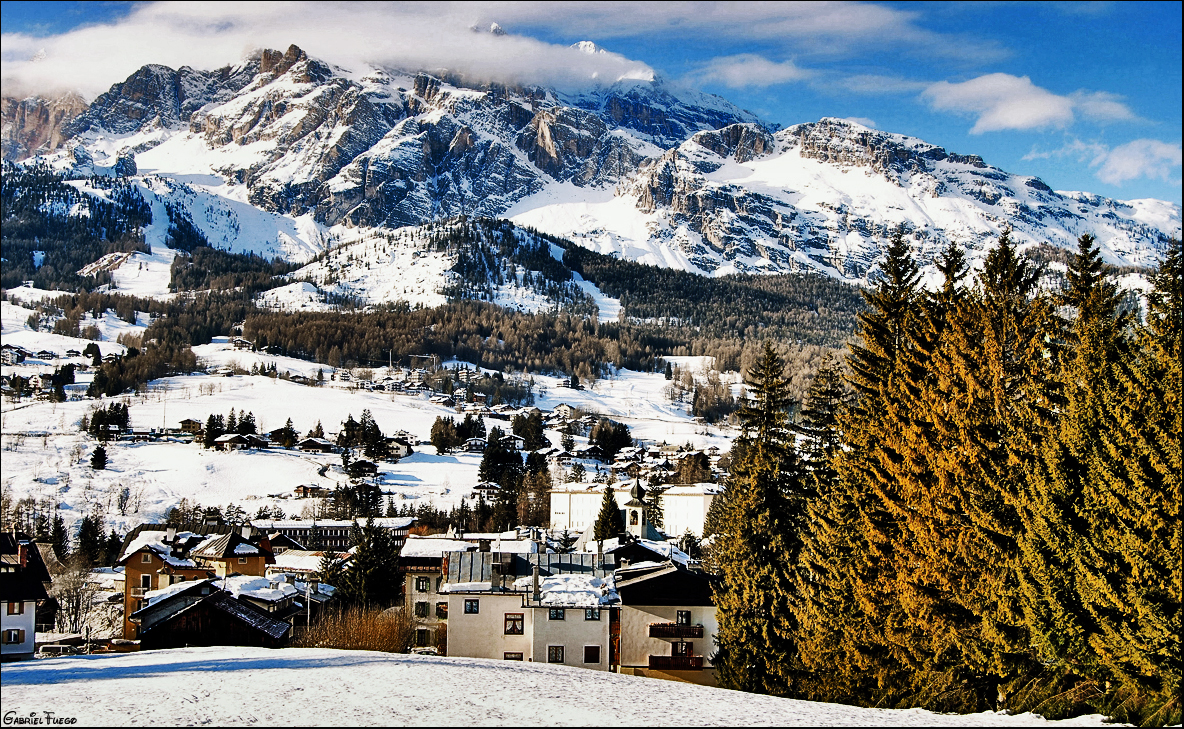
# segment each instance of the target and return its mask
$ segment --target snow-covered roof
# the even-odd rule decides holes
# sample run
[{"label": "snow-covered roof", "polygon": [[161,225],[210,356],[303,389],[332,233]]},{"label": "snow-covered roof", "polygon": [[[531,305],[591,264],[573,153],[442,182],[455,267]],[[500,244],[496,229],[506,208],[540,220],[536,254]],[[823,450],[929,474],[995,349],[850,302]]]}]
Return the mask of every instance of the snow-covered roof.
[{"label": "snow-covered roof", "polygon": [[419,557],[440,558],[445,553],[471,551],[476,549],[477,545],[471,542],[447,538],[424,537],[416,535],[410,535],[400,551],[400,557]]},{"label": "snow-covered roof", "polygon": [[190,581],[178,582],[168,586],[159,589],[146,592],[143,597],[145,607],[155,604],[175,594],[202,582],[212,582],[212,580],[205,580],[203,581]]},{"label": "snow-covered roof", "polygon": [[292,550],[287,550],[275,556],[275,563],[268,568],[270,572],[280,572],[288,570],[302,573],[315,572],[319,571],[324,552],[320,551]]},{"label": "snow-covered roof", "polygon": [[[679,549],[674,542],[643,539],[639,539],[634,542],[628,542],[622,546],[617,538],[603,539],[603,553],[607,554],[621,548],[629,546],[629,544],[636,543],[657,554],[673,561],[686,565],[691,559],[688,555]],[[585,552],[597,552],[598,544],[596,540],[589,540],[585,547]]]},{"label": "snow-covered roof", "polygon": [[[589,575],[577,574],[562,574],[539,578],[540,605],[579,607],[592,607],[619,602],[619,597],[614,588],[612,578],[603,579]],[[533,591],[533,575],[517,579],[513,584],[514,591]]]},{"label": "snow-covered roof", "polygon": [[679,496],[680,495],[716,495],[723,489],[719,484],[705,483],[672,486],[662,491],[663,495]]},{"label": "snow-covered roof", "polygon": [[[172,555],[170,547],[163,542],[167,535],[166,531],[145,531],[139,533],[128,545],[121,556],[119,562],[124,561],[130,556],[146,548],[150,550],[159,558],[171,567],[197,567],[196,562],[188,558],[180,558]],[[176,533],[176,539],[183,543],[200,536],[191,532],[181,531]]]},{"label": "snow-covered roof", "polygon": [[295,596],[299,593],[295,586],[277,578],[238,575],[226,578],[218,585],[236,597],[248,597],[269,602],[277,602],[286,598]]},{"label": "snow-covered roof", "polygon": [[470,582],[446,583],[440,587],[440,593],[459,592],[489,592],[492,588],[492,583],[488,581],[482,582]]},{"label": "snow-covered roof", "polygon": [[[353,520],[252,520],[251,524],[257,528],[269,531],[287,529],[316,528],[349,528],[356,522]],[[416,517],[383,517],[373,519],[374,526],[389,529],[399,529],[408,528],[415,523]],[[361,528],[368,524],[364,518],[356,521]]]}]

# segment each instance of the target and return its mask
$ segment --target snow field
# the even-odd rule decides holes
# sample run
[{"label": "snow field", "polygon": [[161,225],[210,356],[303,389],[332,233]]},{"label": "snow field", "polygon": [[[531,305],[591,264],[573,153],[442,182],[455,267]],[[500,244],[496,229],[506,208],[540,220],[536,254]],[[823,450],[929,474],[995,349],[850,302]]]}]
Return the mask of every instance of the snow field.
[{"label": "snow field", "polygon": [[961,716],[914,710],[869,709],[772,697],[571,667],[542,664],[323,649],[214,647],[32,661],[4,666],[2,687],[4,707],[21,715],[51,711],[58,717],[74,717],[83,726],[198,725],[549,726],[1027,726],[1038,725],[1099,726],[1103,718],[1095,715],[1054,723],[1032,714],[1013,716],[990,712]]}]

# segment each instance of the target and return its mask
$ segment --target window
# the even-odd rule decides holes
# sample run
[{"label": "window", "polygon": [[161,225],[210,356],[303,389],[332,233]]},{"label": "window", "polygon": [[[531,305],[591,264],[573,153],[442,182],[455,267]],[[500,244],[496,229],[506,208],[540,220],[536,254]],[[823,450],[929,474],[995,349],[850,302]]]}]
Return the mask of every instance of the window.
[{"label": "window", "polygon": [[479,599],[464,599],[464,614],[479,614]]},{"label": "window", "polygon": [[504,635],[524,635],[524,614],[520,613],[505,613],[505,622]]},{"label": "window", "polygon": [[434,642],[432,639],[432,631],[428,629],[416,629],[416,647],[425,647],[432,646]]},{"label": "window", "polygon": [[238,564],[247,564],[247,557],[239,557],[238,560]]},{"label": "window", "polygon": [[687,626],[691,625],[691,611],[678,610],[676,614],[676,624],[682,626]]},{"label": "window", "polygon": [[151,563],[152,558],[150,553],[144,552],[141,556],[141,563]]},{"label": "window", "polygon": [[429,577],[419,576],[421,577],[416,577],[415,584],[415,588],[417,592],[431,592],[431,581]]},{"label": "window", "polygon": [[441,576],[436,578],[435,585],[435,592],[439,593],[441,589],[443,582],[443,577]]},{"label": "window", "polygon": [[584,664],[599,664],[601,661],[601,646],[597,645],[588,645],[584,647]]},{"label": "window", "polygon": [[509,661],[523,661],[523,652],[504,652],[503,659]]},{"label": "window", "polygon": [[24,601],[11,601],[7,603],[7,615],[24,615]]},{"label": "window", "polygon": [[428,616],[429,602],[415,602],[414,613],[415,617],[420,618],[425,618]]},{"label": "window", "polygon": [[585,621],[600,621],[600,608],[585,608]]},{"label": "window", "polygon": [[635,510],[630,510],[630,525],[635,527],[638,523],[638,512]]},{"label": "window", "polygon": [[142,574],[141,577],[141,588],[145,590],[151,590],[151,582],[152,576],[149,574]]},{"label": "window", "polygon": [[18,644],[24,642],[25,631],[17,629],[10,629],[3,632],[3,642],[6,644]]},{"label": "window", "polygon": [[689,642],[672,642],[672,655],[675,656],[688,657],[693,656],[693,643]]},{"label": "window", "polygon": [[549,608],[549,620],[565,620],[565,608]]},{"label": "window", "polygon": [[437,619],[447,619],[448,615],[448,604],[445,600],[445,602],[437,602],[436,607],[435,614]]},{"label": "window", "polygon": [[555,663],[560,664],[564,663],[564,646],[548,646],[547,651],[547,659],[548,663]]}]

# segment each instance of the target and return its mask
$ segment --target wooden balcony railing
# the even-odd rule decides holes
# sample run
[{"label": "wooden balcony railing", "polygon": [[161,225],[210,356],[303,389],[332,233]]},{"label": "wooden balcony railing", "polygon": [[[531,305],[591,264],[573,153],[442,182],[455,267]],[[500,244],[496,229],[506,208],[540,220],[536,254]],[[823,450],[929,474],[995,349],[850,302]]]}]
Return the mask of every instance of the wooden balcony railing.
[{"label": "wooden balcony railing", "polygon": [[649,638],[676,639],[703,638],[704,634],[704,629],[702,625],[680,625],[672,623],[655,623],[649,625]]},{"label": "wooden balcony railing", "polygon": [[653,670],[699,670],[703,669],[704,656],[670,656],[650,655],[648,658],[648,667]]},{"label": "wooden balcony railing", "polygon": [[142,598],[147,591],[150,591],[146,588],[140,587],[132,587],[130,591],[130,596],[133,598]]}]

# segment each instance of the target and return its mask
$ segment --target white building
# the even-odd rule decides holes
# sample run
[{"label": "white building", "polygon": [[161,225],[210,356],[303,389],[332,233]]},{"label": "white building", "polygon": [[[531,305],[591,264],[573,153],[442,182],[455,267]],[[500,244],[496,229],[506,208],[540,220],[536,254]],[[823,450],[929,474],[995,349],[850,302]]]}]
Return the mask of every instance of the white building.
[{"label": "white building", "polygon": [[0,534],[0,660],[7,661],[31,658],[34,652],[36,632],[36,609],[38,600],[46,600],[49,596],[45,586],[51,579],[38,550],[25,540],[18,540],[11,534]]},{"label": "white building", "polygon": [[[663,512],[663,532],[672,537],[679,536],[688,529],[698,536],[702,535],[704,521],[712,500],[719,491],[719,485],[703,483],[699,484],[673,486],[665,490],[661,497]],[[553,488],[550,493],[551,506],[550,525],[553,530],[568,530],[581,533],[596,521],[603,500],[605,485],[597,483],[570,483]],[[614,485],[614,496],[620,509],[624,511],[631,498],[630,491],[632,484],[627,481]]]}]

